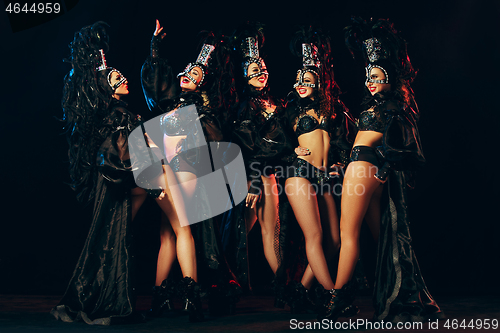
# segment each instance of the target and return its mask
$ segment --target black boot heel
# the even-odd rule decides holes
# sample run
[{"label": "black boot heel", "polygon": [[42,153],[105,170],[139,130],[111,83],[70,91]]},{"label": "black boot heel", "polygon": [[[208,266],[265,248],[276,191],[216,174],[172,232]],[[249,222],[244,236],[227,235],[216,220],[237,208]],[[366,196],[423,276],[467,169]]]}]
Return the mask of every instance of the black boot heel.
[{"label": "black boot heel", "polygon": [[338,319],[347,308],[351,308],[347,311],[353,311],[351,307],[352,303],[354,300],[354,286],[352,282],[349,282],[340,289],[332,289],[327,291],[325,290],[326,297],[326,301],[324,303],[322,311],[318,314],[318,320],[328,319],[334,322]]},{"label": "black boot heel", "polygon": [[201,322],[204,318],[202,310],[202,305],[200,295],[200,287],[191,277],[186,277],[181,280],[181,286],[183,301],[183,311],[188,312],[190,322]]},{"label": "black boot heel", "polygon": [[272,282],[272,287],[274,294],[275,297],[274,302],[274,307],[277,308],[284,309],[287,302],[286,297],[286,281],[285,283],[282,279],[278,279],[275,275],[275,277]]},{"label": "black boot heel", "polygon": [[313,303],[309,297],[309,291],[299,282],[293,281],[288,284],[289,296],[289,302],[290,310],[292,314],[298,314],[310,312],[313,312],[315,307]]},{"label": "black boot heel", "polygon": [[167,280],[164,280],[160,286],[153,286],[153,296],[152,300],[151,307],[147,313],[147,317],[160,317],[165,314],[173,310],[174,309],[173,304],[171,301],[172,295],[173,293],[171,284],[167,283]]}]

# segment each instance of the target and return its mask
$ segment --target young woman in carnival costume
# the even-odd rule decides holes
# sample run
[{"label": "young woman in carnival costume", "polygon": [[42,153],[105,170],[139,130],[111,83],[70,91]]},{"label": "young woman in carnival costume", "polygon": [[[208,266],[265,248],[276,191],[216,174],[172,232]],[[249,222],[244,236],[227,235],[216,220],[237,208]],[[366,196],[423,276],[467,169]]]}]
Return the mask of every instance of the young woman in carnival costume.
[{"label": "young woman in carnival costume", "polygon": [[[180,81],[176,80],[169,62],[160,56],[160,43],[165,35],[161,33],[163,29],[157,20],[154,34],[151,41],[151,52],[141,69],[142,85],[148,106],[158,116],[166,160],[174,172],[188,205],[196,205],[189,210],[196,215],[198,223],[174,228],[178,248],[172,246],[172,232],[163,218],[161,229],[161,246],[158,257],[157,272],[151,312],[151,316],[161,316],[164,311],[172,309],[171,300],[174,294],[174,283],[166,282],[175,259],[172,253],[194,252],[196,244],[196,257],[187,264],[193,275],[185,274],[183,264],[179,259],[184,278],[180,283],[186,308],[195,308],[190,319],[194,321],[202,319],[200,296],[200,288],[209,290],[209,309],[211,314],[216,315],[233,313],[240,287],[228,267],[223,254],[217,222],[212,218],[208,204],[208,189],[197,179],[207,173],[206,166],[210,166],[210,160],[216,152],[212,150],[208,157],[208,151],[198,147],[199,141],[216,142],[223,140],[220,122],[220,118],[231,99],[234,89],[231,73],[227,67],[229,63],[229,49],[226,48],[223,36],[214,36],[211,32],[205,37],[203,45],[196,61],[188,64],[184,71],[177,75]],[[189,247],[179,247],[179,238],[182,232],[189,240]]]},{"label": "young woman in carnival costume", "polygon": [[[306,253],[308,264],[300,277],[300,282],[292,280],[289,284],[289,304],[293,313],[302,312],[311,306],[308,291],[312,287],[315,277],[321,286],[320,297],[316,300],[317,310],[321,313],[325,311],[324,306],[325,290],[333,289],[334,285],[328,265],[332,260],[340,247],[339,221],[334,193],[336,188],[340,188],[339,180],[340,170],[347,162],[348,151],[351,149],[355,130],[353,125],[354,121],[344,104],[339,100],[340,90],[334,78],[329,37],[319,30],[309,27],[298,31],[291,43],[292,53],[303,58],[303,67],[298,70],[294,90],[289,95],[286,112],[299,148],[306,155],[296,157],[288,170],[285,191],[289,202],[304,236]],[[350,308],[344,313],[347,315],[358,309]],[[284,250],[285,255],[290,251]]]},{"label": "young woman in carnival costume", "polygon": [[[129,111],[122,98],[129,94],[127,79],[117,70],[106,65],[104,54],[108,48],[108,38],[103,21],[78,30],[70,46],[71,56],[64,61],[71,63],[73,69],[65,76],[62,104],[66,132],[69,145],[69,168],[71,183],[77,194],[78,201],[87,204],[93,203],[92,223],[83,249],[62,301],[50,311],[57,319],[67,322],[82,320],[89,324],[106,325],[142,321],[143,317],[135,311],[134,258],[131,229],[132,220],[148,194],[155,198],[161,209],[173,220],[177,218],[165,197],[169,193],[160,189],[167,187],[162,173],[157,179],[156,190],[145,190],[136,185],[149,189],[151,184],[135,184],[132,170],[146,168],[148,164],[136,159],[133,164],[128,142],[131,131],[140,124],[140,119]],[[150,148],[159,156],[159,149],[153,142],[136,146],[136,151],[146,152]]]},{"label": "young woman in carnival costume", "polygon": [[269,74],[265,63],[260,54],[264,41],[263,26],[259,23],[247,23],[237,29],[233,35],[235,58],[235,68],[240,68],[240,73],[236,75],[236,79],[239,102],[229,116],[228,122],[232,124],[231,141],[237,144],[242,150],[246,169],[248,192],[245,202],[232,209],[224,215],[223,239],[228,260],[242,285],[249,288],[247,236],[257,220],[260,224],[265,258],[275,275],[279,265],[279,243],[276,238],[279,230],[278,213],[278,200],[279,192],[275,176],[275,168],[287,163],[282,159],[295,149],[288,138],[285,114],[282,103],[270,95],[268,82]]},{"label": "young woman in carnival costume", "polygon": [[362,104],[364,111],[359,114],[358,131],[351,154],[351,161],[345,173],[341,206],[341,247],[335,288],[331,290],[331,299],[324,317],[336,320],[342,310],[354,300],[352,277],[360,252],[359,238],[361,223],[365,220],[378,244],[374,291],[375,314],[374,319],[394,322],[407,321],[422,321],[428,318],[443,318],[442,313],[428,291],[423,279],[411,243],[406,191],[411,184],[412,172],[421,167],[425,161],[421,148],[417,124],[419,113],[410,84],[416,75],[407,53],[406,43],[388,20],[367,21],[353,19],[352,25],[345,29],[347,46],[352,53],[359,52],[365,57],[366,81],[366,96]]}]

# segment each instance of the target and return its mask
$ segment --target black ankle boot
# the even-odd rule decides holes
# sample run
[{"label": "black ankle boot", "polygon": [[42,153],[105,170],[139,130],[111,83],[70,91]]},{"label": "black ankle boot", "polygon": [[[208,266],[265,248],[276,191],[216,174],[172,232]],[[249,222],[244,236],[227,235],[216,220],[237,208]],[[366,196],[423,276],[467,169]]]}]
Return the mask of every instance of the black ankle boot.
[{"label": "black ankle boot", "polygon": [[318,320],[327,319],[331,320],[334,322],[346,311],[351,313],[355,311],[358,312],[357,307],[352,307],[352,303],[354,299],[355,290],[352,282],[349,282],[340,289],[333,289],[324,291],[326,297],[321,310],[318,315]]},{"label": "black ankle boot", "polygon": [[153,296],[151,305],[151,309],[147,313],[147,317],[159,317],[169,311],[173,310],[173,305],[171,301],[172,295],[172,288],[170,284],[168,284],[166,279],[158,286],[153,286]]},{"label": "black ankle boot", "polygon": [[288,302],[292,314],[297,314],[302,313],[313,312],[315,307],[314,303],[311,300],[309,296],[309,292],[300,282],[292,281],[287,285],[288,293]]},{"label": "black ankle boot", "polygon": [[242,292],[241,287],[235,280],[231,280],[231,281],[212,286],[209,291],[209,312],[211,316],[217,316],[234,315],[236,311],[236,304],[239,300],[239,296]]},{"label": "black ankle boot", "polygon": [[203,316],[201,300],[200,295],[200,288],[199,284],[195,282],[191,277],[185,277],[181,280],[180,284],[183,302],[183,311],[189,312],[189,322],[198,322],[203,320],[204,316]]},{"label": "black ankle boot", "polygon": [[274,307],[283,309],[284,308],[286,303],[287,303],[286,296],[286,282],[281,279],[279,279],[275,277],[272,282],[272,289],[274,293],[275,298],[274,303]]}]

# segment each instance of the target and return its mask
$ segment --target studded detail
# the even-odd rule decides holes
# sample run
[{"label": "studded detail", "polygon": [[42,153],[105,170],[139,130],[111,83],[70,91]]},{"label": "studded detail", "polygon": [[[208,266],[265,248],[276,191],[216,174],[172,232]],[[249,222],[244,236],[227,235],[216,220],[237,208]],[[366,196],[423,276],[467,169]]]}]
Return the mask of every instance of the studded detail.
[{"label": "studded detail", "polygon": [[[382,67],[378,65],[369,64],[366,68],[365,66],[366,75],[366,79],[365,84],[366,86],[368,82],[375,83],[384,84],[389,83],[389,76],[386,70]],[[385,77],[385,79],[379,80],[371,79],[370,77],[370,73],[373,68],[379,68],[384,73]]]},{"label": "studded detail", "polygon": [[380,41],[376,38],[371,38],[364,41],[363,40],[363,45],[365,49],[367,56],[368,60],[372,63],[383,59],[387,59],[388,55],[387,51],[382,48],[382,45]]},{"label": "studded detail", "polygon": [[[208,44],[204,44],[197,58],[196,62],[188,64],[184,70],[184,71],[178,74],[177,77],[186,76],[192,83],[196,85],[200,85],[203,83],[205,76],[205,68],[207,67],[212,53],[215,48],[213,45]],[[197,83],[196,79],[192,77],[189,72],[195,67],[199,67],[202,73],[202,77],[199,83]]]},{"label": "studded detail", "polygon": [[316,88],[317,85],[312,83],[305,83],[304,80],[304,75],[309,72],[315,74],[318,84],[319,87],[319,76],[317,72],[311,69],[301,69],[297,71],[297,73],[299,76],[299,81],[294,84],[292,88],[296,88],[300,86],[305,87]]}]

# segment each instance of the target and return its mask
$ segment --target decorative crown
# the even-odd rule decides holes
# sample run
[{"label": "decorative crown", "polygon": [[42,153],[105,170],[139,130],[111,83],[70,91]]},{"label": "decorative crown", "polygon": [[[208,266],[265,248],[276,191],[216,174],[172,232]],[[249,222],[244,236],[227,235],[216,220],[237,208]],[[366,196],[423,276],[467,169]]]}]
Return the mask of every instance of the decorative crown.
[{"label": "decorative crown", "polygon": [[318,50],[317,46],[311,43],[303,43],[302,45],[303,67],[309,66],[313,66],[319,68],[321,64],[318,58]]},{"label": "decorative crown", "polygon": [[387,51],[383,48],[381,43],[378,39],[373,37],[364,41],[363,40],[363,45],[366,52],[367,57],[370,63],[372,63],[383,59],[387,59],[389,56]]},{"label": "decorative crown", "polygon": [[[207,67],[212,53],[215,48],[215,46],[208,44],[204,44],[198,56],[197,60],[193,63],[189,63],[182,73],[177,74],[178,77],[182,76],[186,76],[193,84],[197,85],[201,85],[205,79],[206,71],[202,66]],[[196,79],[189,73],[193,68],[199,66],[202,73],[202,77],[199,83],[197,83]]]},{"label": "decorative crown", "polygon": [[253,37],[246,37],[245,40],[245,44],[243,57],[246,58],[246,57],[253,58],[260,58],[258,45],[258,41]]},{"label": "decorative crown", "polygon": [[107,67],[104,53],[103,49],[100,49],[99,52],[100,52],[101,64],[96,70],[101,71],[106,69]]},{"label": "decorative crown", "polygon": [[211,54],[215,48],[215,46],[208,44],[204,44],[200,52],[196,61],[197,64],[202,64],[200,65],[208,66],[208,63],[210,59]]}]

